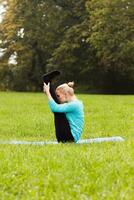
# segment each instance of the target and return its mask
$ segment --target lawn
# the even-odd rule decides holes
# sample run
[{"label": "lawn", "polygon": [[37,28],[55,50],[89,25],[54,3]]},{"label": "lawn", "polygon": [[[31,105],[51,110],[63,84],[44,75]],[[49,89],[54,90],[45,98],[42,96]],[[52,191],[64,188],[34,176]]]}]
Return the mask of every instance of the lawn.
[{"label": "lawn", "polygon": [[[79,94],[77,97],[83,101],[85,109],[85,127],[82,135],[82,139],[89,138],[109,136],[122,136],[126,142],[116,142],[96,144],[87,144],[83,145],[73,144],[64,144],[40,146],[24,145],[0,145],[0,200],[19,200],[23,199],[28,200],[70,200],[74,199],[81,200],[100,200],[105,199],[134,200],[134,95],[87,95]],[[37,141],[44,141],[55,140],[53,120],[53,116],[48,107],[47,100],[43,94],[39,93],[26,93],[4,92],[0,92],[0,141],[14,140]]]}]

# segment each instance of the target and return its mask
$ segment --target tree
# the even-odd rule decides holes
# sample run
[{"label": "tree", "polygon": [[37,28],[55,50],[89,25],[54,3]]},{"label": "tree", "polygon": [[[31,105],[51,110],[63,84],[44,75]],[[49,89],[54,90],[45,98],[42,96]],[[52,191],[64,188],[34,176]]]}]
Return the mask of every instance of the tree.
[{"label": "tree", "polygon": [[103,0],[98,1],[94,0],[89,0],[86,5],[89,12],[90,18],[90,30],[88,40],[89,44],[94,48],[96,52],[96,56],[100,61],[98,68],[105,72],[104,84],[105,88],[109,83],[114,92],[117,88],[119,92],[122,87],[126,87],[126,90],[133,90],[134,74],[134,42],[133,38],[134,34],[133,3],[131,0],[113,0],[115,1]]},{"label": "tree", "polygon": [[57,0],[56,2],[63,11],[64,13],[64,18],[62,18],[61,27],[63,35],[57,47],[53,52],[52,55],[48,61],[47,67],[50,69],[58,69],[62,71],[63,72],[62,76],[62,80],[66,81],[71,79],[77,82],[83,82],[89,80],[88,76],[90,75],[90,71],[92,68],[92,52],[90,46],[86,41],[88,34],[88,14],[85,7],[85,2],[84,0],[80,0],[79,3],[77,0],[73,1],[70,0],[66,1],[62,1],[62,2]]},{"label": "tree", "polygon": [[[29,0],[29,1],[22,0],[21,2],[18,0],[15,1],[11,0],[7,0],[7,10],[3,21],[0,29],[2,42],[1,47],[5,49],[5,53],[1,59],[1,66],[7,69],[7,73],[9,73],[10,80],[6,81],[9,82],[9,87],[11,87],[10,83],[13,82],[12,88],[18,90],[31,90],[31,89],[35,90],[40,88],[41,83],[41,76],[46,70],[46,64],[47,60],[50,56],[53,48],[56,46],[56,41],[55,43],[58,28],[58,21],[60,21],[61,16],[61,12],[57,6],[51,0],[47,1],[40,0],[36,1]],[[9,64],[9,59],[15,52],[16,56],[17,65]]]}]

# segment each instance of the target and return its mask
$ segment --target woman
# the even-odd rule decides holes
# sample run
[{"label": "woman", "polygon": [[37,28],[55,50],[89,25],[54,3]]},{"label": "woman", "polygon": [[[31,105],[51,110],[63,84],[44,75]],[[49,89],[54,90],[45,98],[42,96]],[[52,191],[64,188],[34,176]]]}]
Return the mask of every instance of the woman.
[{"label": "woman", "polygon": [[74,88],[73,90],[74,83],[72,82],[66,83],[61,85],[56,88],[56,92],[52,87],[51,80],[48,84],[48,78],[47,81],[44,79],[44,92],[47,94],[49,106],[55,117],[55,123],[56,135],[58,142],[64,142],[62,143],[69,142],[76,142],[79,140],[82,133],[84,122],[84,118],[83,103],[77,99],[77,98],[74,93]]}]

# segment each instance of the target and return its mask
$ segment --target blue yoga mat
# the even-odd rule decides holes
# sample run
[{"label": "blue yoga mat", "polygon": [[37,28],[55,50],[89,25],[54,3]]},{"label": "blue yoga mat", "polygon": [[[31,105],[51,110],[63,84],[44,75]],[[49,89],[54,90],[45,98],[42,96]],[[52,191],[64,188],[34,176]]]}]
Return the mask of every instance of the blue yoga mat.
[{"label": "blue yoga mat", "polygon": [[[109,142],[121,142],[125,140],[123,138],[119,136],[114,136],[116,137],[103,137],[99,138],[87,139],[83,139],[79,140],[76,144],[87,144],[94,143]],[[20,145],[24,144],[25,145],[45,145],[52,144],[56,145],[54,144],[60,144],[56,141],[18,141],[12,140],[14,141],[0,141],[0,144],[7,144]]]}]

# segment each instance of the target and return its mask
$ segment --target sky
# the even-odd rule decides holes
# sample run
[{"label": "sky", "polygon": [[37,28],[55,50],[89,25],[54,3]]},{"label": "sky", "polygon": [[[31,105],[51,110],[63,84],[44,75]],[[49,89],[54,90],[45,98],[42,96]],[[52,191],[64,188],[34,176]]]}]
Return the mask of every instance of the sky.
[{"label": "sky", "polygon": [[[10,56],[9,60],[9,64],[17,64],[16,59],[17,56],[14,52],[14,54]],[[0,24],[2,21],[2,14],[5,10],[3,6],[1,4],[0,7]],[[3,55],[4,49],[1,49],[0,47],[0,57]]]},{"label": "sky", "polygon": [[[0,24],[2,20],[2,16],[1,15],[3,11],[3,8],[0,4]],[[3,53],[2,54],[2,49],[0,47],[0,58],[1,56]]]},{"label": "sky", "polygon": [[0,23],[2,20],[2,14],[4,11],[5,10],[3,6],[1,4],[0,6]]}]

